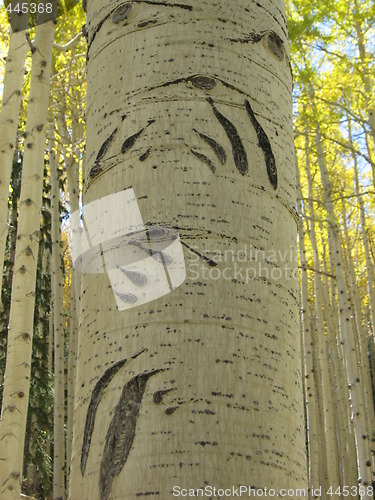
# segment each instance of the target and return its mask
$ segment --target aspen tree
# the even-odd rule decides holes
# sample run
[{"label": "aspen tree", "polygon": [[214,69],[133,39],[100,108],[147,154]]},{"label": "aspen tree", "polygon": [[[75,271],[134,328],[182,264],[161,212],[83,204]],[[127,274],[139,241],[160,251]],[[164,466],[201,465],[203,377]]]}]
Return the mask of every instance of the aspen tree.
[{"label": "aspen tree", "polygon": [[[371,257],[369,240],[367,232],[367,225],[364,204],[360,191],[360,185],[358,169],[358,158],[353,154],[354,180],[354,191],[357,198],[360,215],[360,228],[363,244],[365,256],[366,268],[368,274],[368,278],[367,282],[371,320],[370,328],[374,333],[375,329],[375,289],[374,291],[375,284],[374,265]],[[352,144],[352,130],[351,121],[349,118],[348,123],[348,128],[349,140]]]},{"label": "aspen tree", "polygon": [[363,381],[362,388],[363,397],[365,408],[365,413],[368,430],[375,429],[375,420],[370,371],[368,354],[366,336],[362,322],[362,316],[361,303],[358,286],[355,280],[355,275],[353,259],[351,253],[351,246],[348,233],[346,207],[346,203],[344,199],[342,201],[343,224],[345,241],[346,257],[346,271],[348,286],[348,290],[352,297],[352,301],[354,313],[357,338],[357,344],[359,364],[360,376]]},{"label": "aspen tree", "polygon": [[50,123],[49,152],[50,169],[51,191],[51,224],[52,246],[52,281],[54,330],[54,455],[53,478],[53,493],[54,499],[65,499],[65,431],[64,427],[65,413],[65,397],[64,354],[65,350],[64,327],[63,304],[63,278],[61,266],[61,236],[60,213],[60,193],[58,167],[58,161],[55,149],[54,130],[53,123]]},{"label": "aspen tree", "polygon": [[316,345],[318,352],[316,369],[320,371],[321,395],[321,405],[324,429],[325,451],[326,456],[324,460],[327,477],[326,487],[332,486],[335,492],[340,484],[339,480],[337,447],[336,432],[336,422],[333,404],[333,398],[331,381],[329,373],[329,363],[327,349],[327,337],[325,331],[325,327],[323,311],[323,298],[322,285],[320,275],[320,262],[318,253],[314,219],[315,215],[313,200],[314,196],[312,189],[312,184],[310,168],[310,149],[308,136],[306,132],[305,137],[305,148],[306,160],[305,165],[308,184],[308,198],[309,214],[311,218],[309,229],[309,234],[313,256],[314,270],[314,302],[317,331],[315,337]]},{"label": "aspen tree", "polygon": [[[323,193],[329,222],[329,228],[332,244],[335,273],[337,281],[340,327],[348,382],[350,390],[352,413],[352,421],[356,444],[359,484],[366,486],[371,485],[371,457],[369,445],[369,433],[366,427],[365,414],[365,406],[362,395],[362,381],[359,375],[353,326],[352,309],[350,305],[344,272],[344,268],[337,222],[334,211],[331,193],[331,186],[320,135],[319,124],[315,126],[315,134],[317,153],[317,157],[322,183]],[[362,499],[368,500],[373,497],[366,491]]]},{"label": "aspen tree", "polygon": [[42,195],[44,162],[45,130],[47,117],[52,47],[55,28],[55,21],[49,21],[37,26],[33,54],[29,104],[27,114],[20,203],[15,268],[12,290],[12,299],[8,335],[8,342],[0,432],[0,493],[4,499],[19,499],[21,491],[23,454],[29,391],[35,295],[36,274]]},{"label": "aspen tree", "polygon": [[307,417],[308,447],[309,451],[308,456],[309,483],[310,489],[310,498],[313,498],[311,492],[311,486],[322,484],[319,477],[319,466],[320,452],[319,448],[320,440],[318,422],[319,424],[319,407],[317,399],[316,383],[315,379],[313,357],[313,341],[310,326],[310,309],[308,289],[308,282],[305,239],[305,230],[303,222],[302,205],[302,194],[298,164],[296,170],[298,202],[297,207],[300,216],[298,222],[299,246],[301,273],[301,322],[303,341],[305,371],[305,401]]},{"label": "aspen tree", "polygon": [[[116,310],[116,300],[107,274],[82,274],[78,358],[70,498],[135,499],[145,495],[169,498],[174,488],[223,487],[250,483],[259,488],[306,488],[306,466],[304,424],[296,267],[295,168],[292,127],[291,81],[283,0],[271,0],[266,5],[253,1],[128,2],[90,0],[87,4],[88,68],[86,165],[83,172],[84,188],[83,212],[94,201],[132,187],[146,227],[165,228],[145,231],[150,236],[177,230],[185,252],[186,281],[168,295],[121,312]],[[219,261],[218,254],[241,256],[246,246],[254,250],[238,273],[239,258],[232,262]],[[118,207],[113,220],[119,223],[128,215]]]},{"label": "aspen tree", "polygon": [[22,96],[22,89],[25,70],[25,62],[29,47],[27,36],[27,15],[23,14],[19,15],[13,13],[10,17],[11,22],[8,53],[6,59],[5,72],[3,84],[3,92],[0,116],[0,259],[3,260],[8,232],[8,206],[9,186],[11,175],[13,159],[16,148],[18,123],[19,114]]},{"label": "aspen tree", "polygon": [[[335,319],[336,303],[330,303],[329,292],[329,286],[327,278],[328,274],[328,268],[326,258],[327,246],[323,236],[321,236],[322,243],[323,283],[321,290],[323,297],[325,320],[327,326],[328,344],[328,351],[330,362],[330,376],[332,387],[334,401],[337,437],[340,459],[341,485],[356,484],[357,479],[356,466],[356,457],[354,443],[354,438],[350,423],[349,393],[347,387],[347,383],[344,375],[342,359],[339,354],[340,337],[337,335],[338,329]],[[322,235],[325,231],[324,225],[320,222],[320,234]],[[335,279],[334,275],[329,274],[333,284]]]},{"label": "aspen tree", "polygon": [[[73,114],[71,128],[72,132],[70,136],[62,111],[63,110],[59,110],[57,122],[61,139],[63,146],[64,163],[66,164],[67,183],[69,198],[70,213],[76,213],[79,209],[79,163],[77,160],[79,153],[77,146],[83,135],[83,128],[82,124],[79,120],[79,109],[78,105]],[[73,267],[71,270],[71,282],[69,339],[68,344],[68,374],[67,387],[68,393],[67,416],[67,448],[66,452],[67,460],[67,464],[66,468],[69,476],[71,453],[71,448],[73,436],[73,422],[75,383],[76,369],[77,337],[78,324],[77,299],[79,293],[79,275]],[[68,147],[72,147],[72,151],[68,154]]]}]

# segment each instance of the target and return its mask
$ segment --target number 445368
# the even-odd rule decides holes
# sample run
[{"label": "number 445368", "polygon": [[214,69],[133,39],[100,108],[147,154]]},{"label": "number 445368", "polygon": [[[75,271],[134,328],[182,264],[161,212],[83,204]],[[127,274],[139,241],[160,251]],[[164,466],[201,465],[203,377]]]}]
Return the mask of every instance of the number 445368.
[{"label": "number 445368", "polygon": [[349,497],[349,496],[358,498],[358,494],[362,498],[364,495],[372,497],[374,490],[373,486],[344,486],[335,488],[331,486],[327,491],[327,495],[337,495],[340,497]]},{"label": "number 445368", "polygon": [[10,2],[6,9],[9,13],[15,12],[21,14],[21,13],[25,14],[29,13],[34,14],[32,13],[37,13],[41,14],[45,12],[48,13],[52,13],[53,7],[52,3],[46,3],[42,2],[40,3],[18,3],[13,6]]}]

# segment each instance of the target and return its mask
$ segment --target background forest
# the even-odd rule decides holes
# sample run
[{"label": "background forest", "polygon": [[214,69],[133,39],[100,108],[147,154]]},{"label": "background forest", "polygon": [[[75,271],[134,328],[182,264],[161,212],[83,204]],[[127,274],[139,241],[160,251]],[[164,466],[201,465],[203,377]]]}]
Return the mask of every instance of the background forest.
[{"label": "background forest", "polygon": [[[297,172],[300,286],[301,300],[301,339],[303,350],[307,446],[311,484],[357,484],[356,445],[350,420],[351,409],[347,381],[347,364],[357,364],[362,385],[366,424],[375,456],[375,345],[374,341],[375,299],[374,265],[375,261],[375,101],[374,97],[375,5],[372,0],[329,0],[314,3],[303,0],[287,0],[287,7],[294,86],[295,145],[297,157]],[[54,452],[59,447],[59,459],[55,459],[55,469],[66,471],[59,480],[65,489],[68,485],[72,429],[77,322],[75,312],[77,299],[73,284],[69,242],[69,214],[79,208],[79,195],[82,183],[81,172],[85,146],[85,91],[86,40],[84,34],[85,15],[80,2],[65,2],[57,23],[53,41],[51,74],[48,88],[43,90],[49,96],[48,109],[47,144],[45,148],[42,215],[37,267],[31,382],[25,446],[23,492],[39,499],[50,498],[59,473],[53,474]],[[0,193],[1,251],[4,257],[0,320],[0,402],[2,398],[17,232],[23,159],[27,149],[26,118],[31,106],[30,95],[39,83],[33,72],[35,26],[29,29],[29,38],[23,44],[21,60],[8,59],[14,47],[10,42],[7,9],[2,5],[0,11],[0,78],[2,99],[0,117],[0,183],[7,191]],[[353,325],[355,351],[350,360],[343,348],[342,300],[347,300]],[[19,122],[14,151],[3,153],[10,140],[9,118]],[[7,77],[11,64],[18,64],[18,72],[25,75],[17,80]],[[10,159],[10,191],[4,163]]]}]

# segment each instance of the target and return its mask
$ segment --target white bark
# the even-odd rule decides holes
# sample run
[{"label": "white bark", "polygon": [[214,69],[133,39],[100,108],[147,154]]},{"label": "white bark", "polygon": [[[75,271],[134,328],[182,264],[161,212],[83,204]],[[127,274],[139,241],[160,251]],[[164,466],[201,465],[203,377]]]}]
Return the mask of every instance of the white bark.
[{"label": "white bark", "polygon": [[[320,370],[321,394],[321,404],[323,419],[326,458],[323,458],[325,464],[327,477],[326,484],[327,490],[331,485],[335,492],[340,484],[339,478],[335,412],[333,402],[334,400],[332,390],[331,378],[329,372],[329,362],[327,350],[327,339],[323,311],[323,293],[320,272],[320,264],[314,220],[315,216],[314,206],[312,201],[314,196],[312,189],[312,182],[310,170],[310,156],[308,137],[306,136],[305,146],[306,156],[306,173],[308,181],[308,195],[309,213],[312,218],[310,225],[309,232],[313,256],[314,269],[317,271],[314,274],[314,301],[317,330],[315,337],[318,351],[318,364],[315,369]],[[332,498],[339,498],[336,494]]]},{"label": "white bark", "polygon": [[[227,250],[239,252],[245,245],[263,249],[264,257],[247,261],[243,266],[256,269],[256,277],[247,281],[245,276],[222,276],[226,267],[232,274],[233,262],[218,262],[216,266],[186,249],[185,256],[188,275],[184,284],[165,297],[119,313],[107,275],[82,275],[82,289],[70,498],[118,498],[135,499],[146,493],[168,499],[174,486],[197,488],[206,484],[218,487],[247,483],[262,488],[306,488],[305,440],[302,398],[297,279],[290,275],[295,266],[296,239],[293,138],[292,133],[291,84],[283,1],[273,0],[264,4],[238,0],[235,10],[228,1],[134,2],[119,6],[119,2],[92,0],[87,5],[89,46],[87,120],[87,163],[84,173],[85,191],[84,204],[133,186],[144,223],[177,228],[183,242],[212,257]],[[126,408],[127,418],[120,417],[119,400]],[[259,265],[268,270],[269,278],[259,276]],[[290,269],[286,277],[270,270]],[[277,253],[276,262],[271,262],[270,251]],[[216,268],[217,279],[206,275]],[[199,266],[198,279],[191,271]],[[279,252],[287,256],[283,263]]]},{"label": "white bark", "polygon": [[[362,395],[362,388],[363,380],[360,379],[356,353],[356,348],[352,321],[352,312],[349,300],[346,282],[345,281],[344,270],[337,222],[335,217],[331,195],[331,187],[318,125],[316,127],[316,134],[317,157],[321,176],[323,191],[328,217],[331,221],[329,228],[332,240],[333,254],[337,283],[340,325],[343,347],[345,355],[347,378],[350,389],[351,402],[352,408],[352,420],[356,442],[358,471],[358,480],[361,485],[366,486],[371,485],[371,457],[369,445],[369,435],[365,419],[365,407]],[[369,500],[373,496],[368,494],[366,489],[363,499]]]},{"label": "white bark", "polygon": [[[298,223],[300,263],[301,269],[301,306],[302,328],[304,358],[305,394],[305,401],[307,417],[308,445],[308,461],[310,496],[309,498],[313,498],[311,492],[311,487],[322,486],[319,476],[320,448],[319,409],[319,403],[317,399],[317,394],[315,376],[314,372],[313,339],[310,327],[310,310],[308,288],[307,263],[306,259],[305,236],[305,232],[302,215],[302,204],[300,200],[298,204],[298,211],[300,215]],[[299,176],[298,165],[296,169],[297,175],[297,195],[302,201],[302,194]]]},{"label": "white bark", "polygon": [[7,499],[19,499],[21,486],[24,441],[28,403],[35,295],[35,288],[43,181],[45,134],[49,92],[49,81],[53,39],[55,26],[51,21],[37,27],[35,41],[36,50],[33,56],[29,104],[27,116],[19,216],[15,269],[13,281],[11,310],[8,334],[8,343],[0,433],[1,450],[0,455],[0,494]]},{"label": "white bark", "polygon": [[9,216],[8,203],[9,187],[11,176],[12,165],[17,138],[18,120],[22,96],[23,79],[25,70],[25,61],[29,48],[25,30],[17,32],[11,31],[9,39],[9,47],[6,62],[3,86],[4,87],[2,101],[0,116],[0,260],[3,261],[8,230],[8,214]]},{"label": "white bark", "polygon": [[60,215],[59,205],[60,201],[60,192],[58,170],[58,162],[55,151],[53,123],[50,123],[49,153],[50,165],[51,193],[51,225],[52,247],[52,282],[53,304],[54,328],[54,451],[53,474],[53,496],[55,500],[61,499],[65,499],[65,431],[64,427],[65,407],[65,386],[64,363],[65,344],[64,333],[63,296],[63,275],[61,267],[61,238]]}]

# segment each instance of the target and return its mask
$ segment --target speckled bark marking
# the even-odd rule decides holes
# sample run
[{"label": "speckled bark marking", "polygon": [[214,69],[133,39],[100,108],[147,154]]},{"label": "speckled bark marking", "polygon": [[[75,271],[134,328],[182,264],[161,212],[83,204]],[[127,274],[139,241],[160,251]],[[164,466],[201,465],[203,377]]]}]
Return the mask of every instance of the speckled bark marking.
[{"label": "speckled bark marking", "polygon": [[207,97],[207,101],[211,106],[213,110],[215,116],[218,120],[224,129],[229,140],[231,142],[234,161],[236,167],[241,174],[244,175],[248,172],[248,164],[247,155],[240,137],[235,127],[230,120],[227,119],[222,113],[218,111],[213,102],[212,98]]},{"label": "speckled bark marking", "polygon": [[129,455],[134,440],[136,428],[136,424],[147,382],[150,377],[162,370],[155,370],[150,372],[140,374],[132,378],[124,387],[119,401],[114,410],[113,417],[109,426],[105,441],[105,445],[100,468],[99,488],[100,490],[101,500],[107,500],[109,496],[114,478],[119,475],[125,464]]},{"label": "speckled bark marking", "polygon": [[[119,361],[106,370],[95,386],[93,390],[90,403],[87,412],[82,448],[80,466],[82,475],[84,475],[87,462],[96,415],[97,409],[102,398],[104,391],[116,374],[127,361],[127,358]],[[134,359],[146,350],[145,348],[131,357],[130,359]]]},{"label": "speckled bark marking", "polygon": [[270,142],[264,130],[260,124],[257,120],[254,113],[248,100],[245,100],[245,105],[247,112],[254,127],[259,141],[259,144],[264,154],[267,170],[268,177],[272,186],[276,190],[277,188],[278,180],[276,164],[273,152],[272,151]]}]

